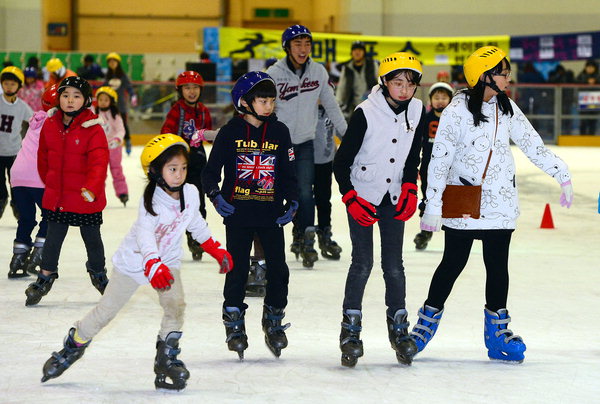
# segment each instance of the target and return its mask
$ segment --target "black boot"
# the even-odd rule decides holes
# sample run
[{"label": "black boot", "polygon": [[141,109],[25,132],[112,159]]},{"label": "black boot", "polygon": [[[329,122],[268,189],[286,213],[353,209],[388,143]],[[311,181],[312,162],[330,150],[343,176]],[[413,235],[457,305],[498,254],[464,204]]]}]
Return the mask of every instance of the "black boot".
[{"label": "black boot", "polygon": [[341,365],[348,367],[354,367],[358,360],[358,358],[363,356],[363,344],[361,339],[360,341],[360,333],[362,329],[361,322],[362,313],[358,310],[346,310],[343,315],[343,320],[341,324],[340,343],[340,348],[342,353],[341,360]]},{"label": "black boot", "polygon": [[282,349],[287,348],[288,342],[285,332],[285,330],[291,326],[290,322],[282,326],[281,323],[285,315],[283,308],[274,308],[270,306],[264,305],[263,308],[262,327],[265,334],[265,342],[268,347],[275,356],[279,357]]},{"label": "black boot", "polygon": [[428,242],[431,240],[433,232],[423,230],[415,236],[414,241],[417,250],[423,250],[427,248]]},{"label": "black boot", "polygon": [[339,260],[342,249],[332,238],[331,226],[328,226],[322,229],[317,229],[317,233],[319,248],[323,257],[327,259],[335,260]]},{"label": "black boot", "polygon": [[27,262],[30,250],[30,246],[26,244],[18,242],[15,242],[13,246],[13,256],[9,265],[8,278],[20,278],[30,276],[26,269]]},{"label": "black boot", "polygon": [[33,247],[33,249],[26,264],[26,271],[33,275],[37,275],[38,271],[37,269],[41,264],[43,251],[45,242],[45,238],[36,237]]},{"label": "black boot", "polygon": [[246,285],[246,297],[265,297],[266,293],[266,271],[267,269],[266,264],[263,259],[261,264],[259,260],[254,260],[251,262],[248,279]]},{"label": "black boot", "polygon": [[247,336],[245,330],[245,310],[240,311],[240,309],[236,307],[228,309],[223,308],[223,324],[225,325],[226,335],[226,341],[229,350],[237,352],[240,360],[244,360],[244,351],[248,348]]},{"label": "black boot", "polygon": [[313,268],[314,262],[318,260],[318,254],[314,248],[315,231],[315,227],[309,225],[305,230],[302,241],[300,254],[301,254],[303,262],[303,267],[308,268]]},{"label": "black boot", "polygon": [[121,202],[126,208],[126,204],[129,200],[129,198],[128,194],[120,194],[118,197]]},{"label": "black boot", "polygon": [[100,271],[95,271],[91,269],[89,263],[86,263],[86,267],[92,283],[95,288],[103,295],[104,292],[109,281],[107,277],[107,273],[105,268]]},{"label": "black boot", "polygon": [[387,315],[387,323],[389,338],[392,347],[396,352],[396,356],[399,363],[410,365],[414,356],[417,354],[418,350],[415,342],[409,335],[408,331],[409,323],[407,320],[407,311],[404,309],[400,309],[395,312],[394,319]]},{"label": "black boot", "polygon": [[[183,362],[176,357],[180,353],[179,344],[179,340],[182,336],[182,332],[176,331],[172,331],[167,336],[165,342],[158,336],[156,346],[157,352],[154,364],[154,371],[156,375],[155,382],[155,387],[158,389],[181,390],[185,388],[190,375]],[[167,376],[172,382],[171,384],[166,381]]]},{"label": "black boot", "polygon": [[194,261],[199,261],[203,258],[202,257],[204,251],[200,245],[196,240],[194,240],[190,232],[186,232],[188,248],[192,254],[192,257]]},{"label": "black boot", "polygon": [[36,305],[41,299],[44,296],[51,290],[53,283],[58,277],[58,273],[54,272],[49,275],[45,275],[40,271],[37,280],[29,285],[25,292],[27,297],[26,302],[26,306]]},{"label": "black boot", "polygon": [[58,352],[53,352],[51,357],[46,361],[43,367],[43,376],[40,382],[44,382],[50,379],[58,377],[75,362],[80,359],[91,342],[91,339],[84,344],[77,344],[74,339],[74,335],[76,330],[75,328],[71,328],[64,340],[63,345],[63,349],[57,353]]},{"label": "black boot", "polygon": [[296,259],[298,259],[301,251],[302,237],[302,236],[295,225],[294,226],[292,230],[293,240],[293,241],[291,245],[290,246],[290,251],[294,254],[295,254]]}]

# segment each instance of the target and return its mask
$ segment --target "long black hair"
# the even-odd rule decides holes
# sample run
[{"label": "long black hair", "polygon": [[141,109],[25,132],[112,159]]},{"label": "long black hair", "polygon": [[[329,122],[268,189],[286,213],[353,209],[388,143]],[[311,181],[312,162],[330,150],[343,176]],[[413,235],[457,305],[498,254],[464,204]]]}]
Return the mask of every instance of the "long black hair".
[{"label": "long black hair", "polygon": [[[182,145],[176,145],[168,148],[150,163],[149,170],[155,173],[161,174],[164,166],[167,163],[174,157],[179,155],[184,157],[189,164],[189,157],[187,149]],[[157,184],[156,180],[152,176],[148,175],[148,182],[144,190],[143,196],[144,200],[144,206],[147,212],[156,217],[157,215],[153,208],[152,201]]]},{"label": "long black hair", "polygon": [[[472,113],[475,127],[480,125],[480,124],[489,120],[487,116],[483,114],[482,109],[483,100],[486,84],[481,80],[473,87],[461,91],[467,95],[467,108]],[[496,97],[502,114],[513,116],[514,114],[509,97],[502,91],[497,93]],[[493,80],[492,76],[500,74],[504,70],[511,70],[510,62],[505,57],[495,66],[483,74]]]},{"label": "long black hair", "polygon": [[[105,94],[109,97],[110,101],[110,104],[108,108],[113,118],[114,120],[118,114],[119,115],[121,114],[120,113],[117,106],[115,101],[112,97],[105,93],[101,94]],[[95,112],[98,116],[100,110],[99,106],[95,105],[97,106],[93,106],[94,114]]]},{"label": "long black hair", "polygon": [[113,59],[117,61],[117,66],[114,71],[109,67],[108,68],[105,79],[107,81],[113,78],[120,78],[126,75],[123,69],[122,70],[121,62],[116,59]]}]

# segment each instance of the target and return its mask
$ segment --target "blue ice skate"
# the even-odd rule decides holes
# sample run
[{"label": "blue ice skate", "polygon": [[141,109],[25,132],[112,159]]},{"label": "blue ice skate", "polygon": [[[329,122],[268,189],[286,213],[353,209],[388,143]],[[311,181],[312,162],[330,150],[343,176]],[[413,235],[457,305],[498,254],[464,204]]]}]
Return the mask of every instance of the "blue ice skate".
[{"label": "blue ice skate", "polygon": [[410,334],[417,346],[418,352],[421,352],[436,333],[439,323],[444,311],[427,305],[425,305],[419,309],[418,316],[418,321]]},{"label": "blue ice skate", "polygon": [[488,351],[488,357],[493,360],[498,360],[521,363],[524,359],[523,353],[527,348],[520,336],[514,334],[507,326],[511,319],[508,313],[507,309],[499,309],[496,313],[485,308],[484,334],[485,344]]}]

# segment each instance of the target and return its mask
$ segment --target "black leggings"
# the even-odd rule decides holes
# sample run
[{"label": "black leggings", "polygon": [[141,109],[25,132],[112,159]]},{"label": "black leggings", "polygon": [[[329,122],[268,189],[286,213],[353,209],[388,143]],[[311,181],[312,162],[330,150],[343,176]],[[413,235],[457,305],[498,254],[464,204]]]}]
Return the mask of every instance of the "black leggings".
[{"label": "black leggings", "polygon": [[513,230],[456,230],[445,228],[445,246],[442,260],[435,272],[431,282],[428,297],[425,304],[439,309],[443,308],[455,282],[466,265],[470,254],[474,239],[481,239],[483,248],[483,257],[486,270],[486,285],[485,292],[487,308],[493,311],[506,307],[509,283],[508,266],[509,245]]},{"label": "black leggings", "polygon": [[[70,226],[66,224],[54,222],[49,222],[47,234],[42,255],[41,269],[53,272],[57,272],[59,258],[63,243]],[[84,243],[87,254],[89,269],[94,272],[101,272],[105,271],[105,261],[104,248],[100,231],[100,225],[83,225],[78,227]]]}]

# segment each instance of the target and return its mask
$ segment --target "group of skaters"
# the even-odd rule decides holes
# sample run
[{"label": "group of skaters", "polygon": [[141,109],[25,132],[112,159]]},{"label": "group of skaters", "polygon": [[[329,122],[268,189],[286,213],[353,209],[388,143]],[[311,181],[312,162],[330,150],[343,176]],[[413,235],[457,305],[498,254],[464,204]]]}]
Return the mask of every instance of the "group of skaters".
[{"label": "group of skaters", "polygon": [[[285,261],[284,225],[294,223],[292,249],[302,256],[304,266],[311,268],[316,259],[313,246],[316,233],[331,236],[330,219],[319,217],[315,227],[315,187],[330,183],[334,174],[346,209],[352,248],[343,301],[340,338],[341,364],[353,368],[363,354],[362,329],[362,300],[374,261],[373,228],[379,227],[388,337],[399,364],[410,364],[437,332],[451,288],[467,263],[474,240],[481,240],[487,276],[484,337],[489,358],[522,363],[526,346],[508,327],[510,320],[507,307],[509,243],[520,211],[510,141],[514,142],[536,166],[557,180],[561,187],[561,205],[571,207],[573,193],[568,166],[548,148],[515,103],[506,94],[512,70],[504,50],[490,45],[477,49],[467,60],[464,67],[468,88],[455,94],[447,83],[435,83],[429,91],[431,109],[428,113],[422,101],[414,97],[423,76],[421,62],[411,53],[396,52],[381,59],[369,95],[354,108],[346,121],[324,67],[311,59],[312,35],[308,27],[293,25],[282,33],[282,46],[287,54],[264,72],[252,71],[239,78],[230,93],[237,115],[217,131],[213,129],[207,108],[200,102],[203,80],[196,72],[183,72],[176,81],[179,101],[173,105],[160,134],[145,145],[140,159],[148,181],[138,207],[138,217],[113,256],[113,274],[108,282],[100,233],[109,147],[97,116],[88,109],[92,101],[90,84],[78,77],[64,79],[57,88],[58,100],[39,130],[38,171],[46,188],[41,202],[48,218],[48,233],[37,280],[27,288],[28,304],[37,304],[58,277],[57,257],[68,226],[79,226],[88,252],[87,268],[92,282],[102,295],[97,305],[68,331],[61,350],[53,353],[44,365],[42,382],[59,376],[82,356],[96,334],[111,321],[140,285],[150,283],[157,291],[164,312],[157,340],[154,366],[156,388],[183,390],[190,375],[179,356],[185,305],[180,273],[183,233],[199,260],[204,251],[218,261],[220,272],[225,274],[222,311],[227,347],[242,359],[249,342],[245,327],[246,295],[253,246],[259,245],[265,280],[262,325],[266,346],[277,358],[288,344],[283,321],[288,301],[289,269]],[[406,284],[402,253],[405,224],[419,208],[423,238],[444,229],[444,253],[411,333],[406,308]],[[446,215],[443,196],[447,186],[481,186],[478,214]],[[316,160],[317,128],[322,117],[322,130],[332,136],[335,131],[342,139],[339,149],[330,159]],[[206,222],[205,195],[223,219],[226,232],[225,249],[213,238]],[[207,139],[214,142],[208,159],[202,144]],[[419,166],[424,199],[420,205],[418,193]],[[339,249],[327,251],[328,258],[339,259]],[[332,148],[332,138],[321,142]],[[74,157],[65,162],[64,152]]]}]

